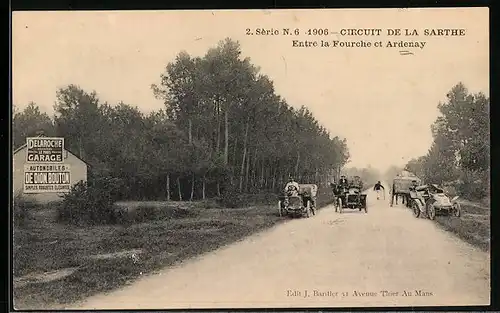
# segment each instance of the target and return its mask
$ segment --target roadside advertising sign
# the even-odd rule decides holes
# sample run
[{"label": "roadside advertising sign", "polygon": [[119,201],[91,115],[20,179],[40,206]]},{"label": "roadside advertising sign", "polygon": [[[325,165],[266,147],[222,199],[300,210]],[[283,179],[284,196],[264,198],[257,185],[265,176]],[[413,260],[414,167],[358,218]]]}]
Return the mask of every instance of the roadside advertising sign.
[{"label": "roadside advertising sign", "polygon": [[71,179],[70,166],[67,164],[24,164],[24,193],[62,193],[69,192],[71,188]]},{"label": "roadside advertising sign", "polygon": [[63,154],[64,150],[64,138],[56,137],[27,137],[27,142],[26,163],[62,163],[64,160]]}]

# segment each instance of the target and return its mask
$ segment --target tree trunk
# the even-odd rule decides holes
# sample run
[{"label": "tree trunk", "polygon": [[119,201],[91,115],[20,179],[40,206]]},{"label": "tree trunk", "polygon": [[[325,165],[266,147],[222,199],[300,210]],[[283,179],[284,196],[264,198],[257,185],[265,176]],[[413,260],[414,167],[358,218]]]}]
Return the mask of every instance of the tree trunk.
[{"label": "tree trunk", "polygon": [[295,176],[297,176],[296,180],[297,179],[298,179],[299,164],[300,158],[300,153],[301,152],[297,151],[297,159],[295,169]]},{"label": "tree trunk", "polygon": [[170,201],[170,176],[171,175],[167,174],[166,190],[167,200],[168,201]]},{"label": "tree trunk", "polygon": [[250,162],[251,155],[250,157],[250,154],[247,158],[246,170],[245,177],[245,186],[244,190],[247,191],[248,191],[249,174]]},{"label": "tree trunk", "polygon": [[249,125],[248,119],[247,118],[247,123],[245,129],[243,148],[243,154],[240,171],[239,191],[242,192],[243,188],[243,181],[244,173],[245,163],[247,156],[247,145]]},{"label": "tree trunk", "polygon": [[280,173],[279,162],[279,161],[280,160],[276,159],[273,166],[274,168],[273,185],[273,191],[276,191]]},{"label": "tree trunk", "polygon": [[254,152],[255,160],[254,158],[253,167],[256,171],[257,163],[259,159],[257,156],[258,152],[258,149],[256,145]]},{"label": "tree trunk", "polygon": [[268,190],[270,182],[270,174],[269,169],[264,166],[262,167],[263,171],[263,182],[262,187],[264,190]]},{"label": "tree trunk", "polygon": [[179,201],[182,201],[182,196],[181,189],[180,178],[178,175],[177,179],[178,193],[179,197]]},{"label": "tree trunk", "polygon": [[260,184],[260,188],[263,188],[264,184],[264,161],[263,159],[261,166],[261,173]]},{"label": "tree trunk", "polygon": [[[237,153],[238,143],[238,139],[236,136],[233,149],[233,154],[232,158],[234,159],[232,162],[232,163],[237,164]],[[235,174],[235,172],[233,172],[237,169],[234,167],[232,167],[233,173],[234,176]]]},{"label": "tree trunk", "polygon": [[202,198],[204,201],[206,196],[205,195],[206,182],[206,178],[205,175],[203,175],[202,182]]},{"label": "tree trunk", "polygon": [[217,155],[220,151],[220,130],[221,126],[220,119],[220,107],[219,102],[217,102],[216,107],[217,128],[216,133],[216,153]]},{"label": "tree trunk", "polygon": [[255,182],[257,175],[258,177],[258,172],[257,167],[258,159],[259,159],[257,155],[258,151],[257,147],[256,145],[254,152],[254,157],[252,167],[251,173],[252,172],[254,177],[253,181]]},{"label": "tree trunk", "polygon": [[273,172],[272,185],[272,190],[274,191],[276,187],[276,167],[275,167]]},{"label": "tree trunk", "polygon": [[193,201],[194,196],[195,182],[195,176],[193,172],[192,175],[192,181],[191,188],[190,201]]},{"label": "tree trunk", "polygon": [[229,106],[227,106],[225,112],[224,116],[225,128],[225,135],[224,154],[224,165],[228,166],[228,153],[229,145],[228,147],[229,139],[229,119],[228,121],[229,115]]},{"label": "tree trunk", "polygon": [[189,124],[188,129],[188,140],[190,146],[192,143],[192,120],[190,117],[188,120]]}]

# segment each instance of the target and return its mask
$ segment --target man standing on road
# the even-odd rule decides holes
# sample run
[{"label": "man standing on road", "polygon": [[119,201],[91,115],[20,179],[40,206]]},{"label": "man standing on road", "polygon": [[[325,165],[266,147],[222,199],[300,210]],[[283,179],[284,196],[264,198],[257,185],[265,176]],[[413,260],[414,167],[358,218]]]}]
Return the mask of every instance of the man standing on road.
[{"label": "man standing on road", "polygon": [[396,205],[398,205],[398,197],[395,192],[396,188],[395,184],[393,181],[391,192],[391,201],[390,206],[392,207],[394,203],[394,198],[396,201]]},{"label": "man standing on road", "polygon": [[382,185],[380,181],[378,181],[375,185],[373,191],[374,189],[377,193],[377,200],[381,199],[380,198],[380,190],[383,189],[385,194],[385,189]]},{"label": "man standing on road", "polygon": [[410,187],[409,188],[410,193],[409,194],[407,200],[407,207],[411,207],[411,203],[412,199],[416,199],[417,197],[416,188],[418,185],[418,184],[417,180],[412,180],[412,183]]}]

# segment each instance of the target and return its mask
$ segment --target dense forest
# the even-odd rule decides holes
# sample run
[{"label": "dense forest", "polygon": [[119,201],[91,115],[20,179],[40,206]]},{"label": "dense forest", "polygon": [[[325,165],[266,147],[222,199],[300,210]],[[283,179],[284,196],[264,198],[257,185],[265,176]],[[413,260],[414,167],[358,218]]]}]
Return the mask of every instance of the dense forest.
[{"label": "dense forest", "polygon": [[415,173],[428,183],[437,183],[443,185],[453,186],[457,192],[467,197],[475,199],[489,198],[490,182],[490,126],[489,111],[490,99],[482,93],[471,94],[463,83],[459,83],[448,92],[446,101],[438,105],[440,114],[431,127],[433,138],[433,142],[426,155],[410,160],[405,168]]},{"label": "dense forest", "polygon": [[161,84],[150,86],[154,95],[165,103],[165,108],[145,115],[136,107],[125,103],[111,104],[101,101],[95,91],[89,92],[76,85],[69,85],[58,90],[53,117],[41,111],[34,102],[21,111],[15,109],[13,119],[13,147],[17,148],[25,143],[25,137],[42,133],[46,136],[61,136],[65,138],[65,147],[92,165],[90,178],[106,176],[121,181],[121,199],[146,199],[189,200],[217,196],[224,192],[255,193],[265,191],[274,191],[282,187],[289,175],[293,175],[300,182],[326,184],[331,176],[340,172],[349,159],[346,140],[332,135],[322,127],[306,107],[294,108],[275,92],[272,81],[246,58],[242,58],[239,43],[226,38],[202,57],[193,57],[182,51],[160,74]]}]

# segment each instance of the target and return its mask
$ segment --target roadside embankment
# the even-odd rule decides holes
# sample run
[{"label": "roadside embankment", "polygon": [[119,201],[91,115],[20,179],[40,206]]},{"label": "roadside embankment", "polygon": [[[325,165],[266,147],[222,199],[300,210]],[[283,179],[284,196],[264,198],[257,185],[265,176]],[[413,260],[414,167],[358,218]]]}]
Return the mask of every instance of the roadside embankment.
[{"label": "roadside embankment", "polygon": [[437,223],[444,229],[453,233],[460,238],[471,244],[480,248],[484,251],[490,251],[490,245],[491,230],[490,219],[490,208],[473,203],[469,201],[460,201],[460,204],[462,213],[460,217],[448,216],[437,216],[436,219]]}]

